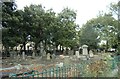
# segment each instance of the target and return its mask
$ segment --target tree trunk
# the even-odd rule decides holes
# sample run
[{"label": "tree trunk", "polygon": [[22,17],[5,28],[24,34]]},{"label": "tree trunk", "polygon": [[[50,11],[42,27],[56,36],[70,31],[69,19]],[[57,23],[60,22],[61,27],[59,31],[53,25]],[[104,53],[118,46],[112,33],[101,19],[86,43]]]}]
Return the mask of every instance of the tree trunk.
[{"label": "tree trunk", "polygon": [[61,50],[61,44],[60,46],[60,52]]},{"label": "tree trunk", "polygon": [[34,52],[35,53],[39,56],[39,54],[37,52],[37,45],[39,44],[35,43],[35,47]]},{"label": "tree trunk", "polygon": [[24,47],[23,51],[25,52],[26,55],[26,44],[27,43],[23,42],[23,49]]},{"label": "tree trunk", "polygon": [[108,40],[106,43],[106,53],[108,50]]},{"label": "tree trunk", "polygon": [[45,52],[47,49],[47,44],[45,39],[44,48]]}]

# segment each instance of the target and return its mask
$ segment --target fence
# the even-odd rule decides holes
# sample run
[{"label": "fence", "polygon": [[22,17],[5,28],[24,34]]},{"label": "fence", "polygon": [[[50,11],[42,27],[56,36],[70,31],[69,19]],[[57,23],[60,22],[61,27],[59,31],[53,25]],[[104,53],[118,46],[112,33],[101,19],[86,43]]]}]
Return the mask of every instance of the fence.
[{"label": "fence", "polygon": [[[45,69],[41,72],[35,71],[37,70],[33,70],[30,72],[24,72],[24,73],[20,75],[16,74],[11,74],[10,77],[11,79],[15,78],[14,79],[22,78],[29,79],[39,78],[43,78],[48,77],[52,79],[56,77],[56,78],[60,77],[62,78],[66,77],[64,78],[69,77],[80,77],[89,76],[87,75],[93,72],[88,72],[88,70],[87,69],[89,65],[93,63],[93,61],[87,60],[86,61],[76,64],[69,65],[65,65],[62,67],[55,67],[47,69]],[[109,70],[107,67],[107,69],[103,69],[108,75],[108,72],[112,71],[114,70],[112,69],[115,69],[117,64],[119,63],[120,56],[115,57],[114,59],[107,61],[109,64]],[[109,71],[107,72],[108,69]],[[105,74],[104,72],[103,74]]]}]

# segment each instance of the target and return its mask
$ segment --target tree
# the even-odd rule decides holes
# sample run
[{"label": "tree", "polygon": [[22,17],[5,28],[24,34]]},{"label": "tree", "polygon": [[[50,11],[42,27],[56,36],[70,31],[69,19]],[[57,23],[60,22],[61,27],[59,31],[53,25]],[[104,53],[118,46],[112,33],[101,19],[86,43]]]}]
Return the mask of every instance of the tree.
[{"label": "tree", "polygon": [[[44,20],[45,16],[44,18],[45,14],[45,11],[43,7],[41,6],[43,5],[31,5],[28,7],[24,7],[24,14],[23,18],[24,22],[23,20],[24,24],[24,27],[25,31],[23,31],[28,33],[26,34],[25,35],[25,39],[29,34],[31,37],[31,41],[35,42],[35,50],[37,50],[37,48],[41,40],[42,42],[43,38],[43,33],[42,35],[45,22]],[[27,44],[27,41],[26,42]]]},{"label": "tree", "polygon": [[17,35],[13,33],[15,33],[15,32],[14,29],[15,31],[14,27],[17,26],[14,24],[18,22],[17,21],[16,17],[14,17],[14,13],[15,13],[17,7],[16,6],[15,2],[2,2],[2,42],[6,50],[10,49],[8,48],[10,47],[14,47],[17,43],[16,44],[17,40]]},{"label": "tree", "polygon": [[99,39],[98,38],[98,32],[94,30],[96,29],[91,25],[88,26],[87,24],[89,24],[87,21],[86,25],[84,25],[80,31],[80,35],[79,33],[80,37],[80,44],[81,46],[85,44],[86,45],[88,45],[90,49],[96,49],[98,46]]},{"label": "tree", "polygon": [[111,3],[109,9],[113,16],[117,16],[118,17],[117,21],[118,19],[117,25],[118,23],[118,27],[116,27],[117,29],[117,40],[116,38],[117,42],[117,46],[118,52],[120,52],[120,48],[119,50],[120,46],[120,26],[119,28],[120,22],[118,21],[120,21],[119,17],[120,17],[119,13],[120,15],[119,11],[120,13],[120,1],[117,2],[119,3]]},{"label": "tree", "polygon": [[59,27],[58,25],[59,29],[56,34],[57,37],[55,37],[59,39],[57,39],[57,43],[63,46],[68,47],[72,47],[74,45],[73,42],[75,43],[75,40],[74,40],[76,37],[76,30],[75,30],[77,26],[75,23],[76,18],[76,14],[75,11],[68,8],[66,8],[62,10],[63,11],[58,14],[58,18],[59,22],[58,23]]},{"label": "tree", "polygon": [[94,18],[88,21],[85,25],[88,26],[92,26],[93,29],[94,27],[94,29],[98,35],[99,39],[101,40],[105,40],[107,42],[106,45],[106,49],[113,47],[115,47],[117,43],[116,39],[117,37],[117,28],[116,30],[117,24],[117,20],[113,18],[111,14],[108,14],[104,13],[106,14],[101,14],[96,18]]}]

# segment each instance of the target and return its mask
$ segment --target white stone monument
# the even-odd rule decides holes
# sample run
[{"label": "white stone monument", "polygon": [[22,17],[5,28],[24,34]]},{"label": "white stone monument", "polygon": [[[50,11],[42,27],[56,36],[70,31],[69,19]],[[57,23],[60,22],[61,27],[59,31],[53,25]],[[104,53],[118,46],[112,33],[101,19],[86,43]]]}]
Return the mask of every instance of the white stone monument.
[{"label": "white stone monument", "polygon": [[79,51],[75,51],[75,57],[76,55],[78,59],[79,57]]},{"label": "white stone monument", "polygon": [[89,52],[89,57],[92,57],[90,58],[94,57],[93,51],[91,49]]},{"label": "white stone monument", "polygon": [[50,60],[50,53],[48,53],[47,56],[47,60]]},{"label": "white stone monument", "polygon": [[22,52],[22,59],[25,59],[25,52]]},{"label": "white stone monument", "polygon": [[82,50],[83,55],[88,55],[88,48],[87,50],[88,46],[87,45],[83,45],[82,47],[83,51]]}]

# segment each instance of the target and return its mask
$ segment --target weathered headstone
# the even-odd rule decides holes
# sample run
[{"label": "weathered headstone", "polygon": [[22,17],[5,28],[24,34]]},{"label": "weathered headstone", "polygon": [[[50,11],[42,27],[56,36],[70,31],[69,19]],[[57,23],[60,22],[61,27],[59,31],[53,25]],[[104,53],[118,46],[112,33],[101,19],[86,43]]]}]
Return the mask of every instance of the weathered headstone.
[{"label": "weathered headstone", "polygon": [[83,55],[88,55],[88,48],[87,50],[88,46],[87,45],[83,45],[82,47],[83,51],[82,50]]},{"label": "weathered headstone", "polygon": [[89,57],[93,57],[94,55],[92,50],[90,50],[89,53]]},{"label": "weathered headstone", "polygon": [[35,56],[35,52],[33,52],[32,55],[33,59]]},{"label": "weathered headstone", "polygon": [[22,59],[25,59],[25,52],[22,52]]},{"label": "weathered headstone", "polygon": [[[17,55],[17,60],[21,59],[20,58],[20,54]],[[14,58],[16,58],[15,55]]]},{"label": "weathered headstone", "polygon": [[47,60],[50,60],[50,53],[48,53],[47,56]]},{"label": "weathered headstone", "polygon": [[78,59],[79,57],[79,51],[75,51],[75,55],[76,55]]},{"label": "weathered headstone", "polygon": [[52,59],[55,59],[55,54],[52,54]]}]

